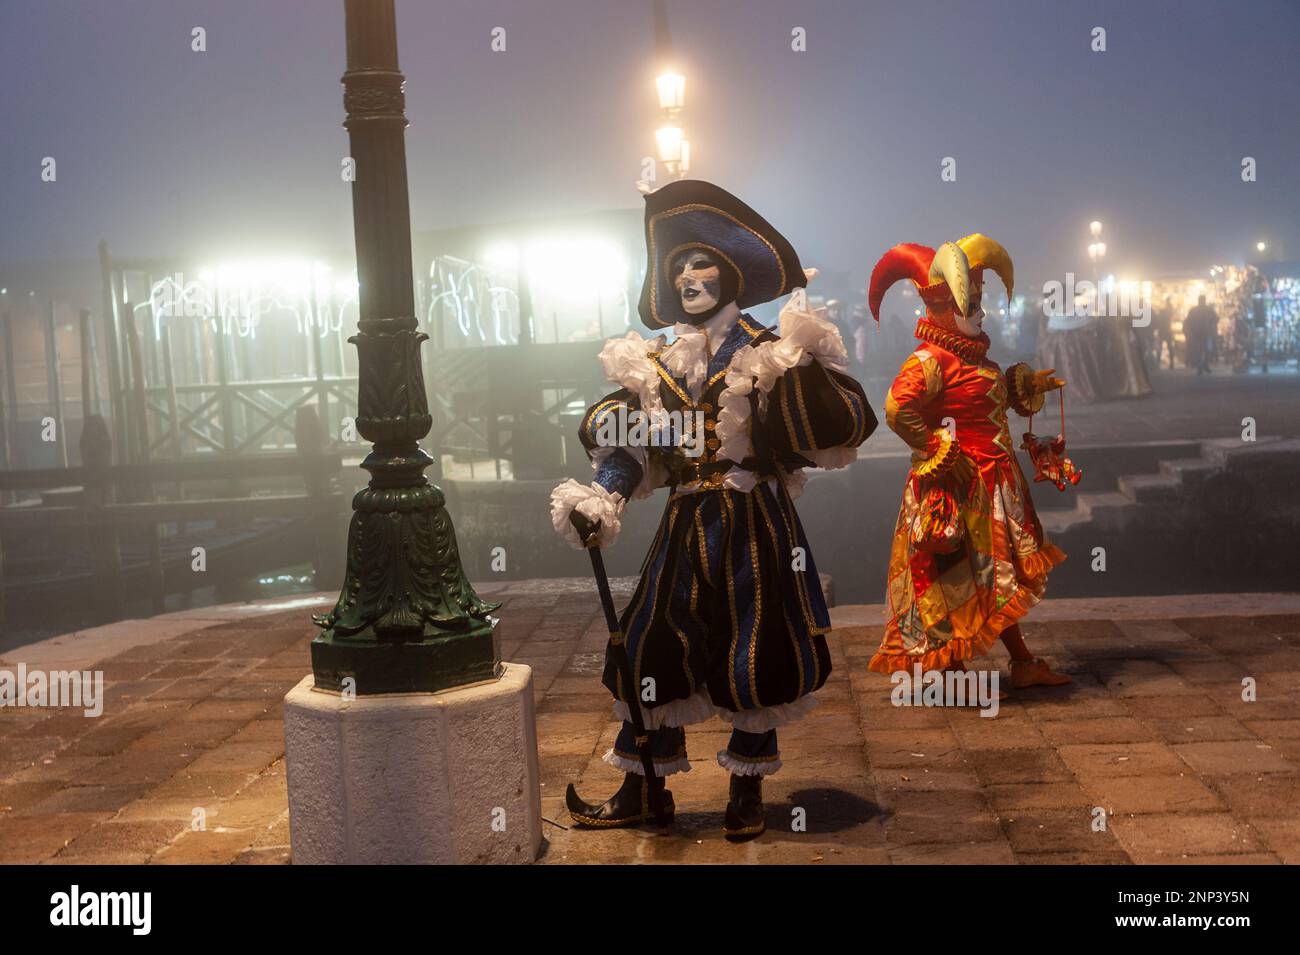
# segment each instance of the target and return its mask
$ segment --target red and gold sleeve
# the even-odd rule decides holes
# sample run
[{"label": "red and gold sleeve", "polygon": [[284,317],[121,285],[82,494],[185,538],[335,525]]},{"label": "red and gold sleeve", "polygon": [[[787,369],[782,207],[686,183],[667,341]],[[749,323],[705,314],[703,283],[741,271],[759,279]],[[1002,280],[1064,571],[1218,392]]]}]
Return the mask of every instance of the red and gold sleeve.
[{"label": "red and gold sleeve", "polygon": [[913,353],[903,364],[886,398],[886,422],[913,450],[914,471],[922,475],[947,473],[960,457],[960,447],[947,428],[930,428],[923,410],[942,395],[943,387],[941,368],[933,357],[923,352]]},{"label": "red and gold sleeve", "polygon": [[1010,366],[1005,372],[1005,380],[1010,406],[1020,415],[1026,417],[1041,411],[1046,397],[1041,393],[1035,392],[1033,388],[1033,370],[1028,364],[1021,362]]}]

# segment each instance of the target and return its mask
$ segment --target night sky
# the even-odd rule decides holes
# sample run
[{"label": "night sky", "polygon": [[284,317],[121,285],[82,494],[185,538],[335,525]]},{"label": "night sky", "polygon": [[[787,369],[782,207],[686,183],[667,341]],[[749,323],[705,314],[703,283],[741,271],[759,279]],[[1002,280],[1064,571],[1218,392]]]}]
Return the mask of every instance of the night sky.
[{"label": "night sky", "polygon": [[[1102,219],[1115,272],[1136,276],[1242,259],[1261,238],[1286,257],[1300,259],[1300,56],[1300,3],[1290,0],[1062,3],[1026,0],[980,2],[668,1],[680,69],[687,75],[686,129],[692,142],[693,175],[717,182],[748,200],[792,239],[807,264],[865,275],[884,248],[901,241],[939,242],[982,230],[1008,245],[1026,278],[1086,269],[1087,222]],[[342,0],[5,0],[0,7],[0,80],[5,88],[0,261],[91,257],[101,236],[121,255],[185,254],[209,259],[351,247],[350,195],[338,172],[347,150],[339,78],[344,68]],[[398,0],[399,47],[407,82],[412,218],[416,230],[640,205],[633,185],[657,124],[651,0],[432,1]],[[1241,157],[1257,158],[1259,182],[1241,183]],[[957,183],[939,182],[943,156],[957,158]],[[1107,53],[1089,51],[1093,26],[1107,28]],[[808,52],[790,51],[790,29],[807,28]],[[193,26],[206,27],[208,53],[189,50]],[[507,28],[507,52],[490,52],[490,29]],[[43,156],[58,160],[58,182],[40,182]]]}]

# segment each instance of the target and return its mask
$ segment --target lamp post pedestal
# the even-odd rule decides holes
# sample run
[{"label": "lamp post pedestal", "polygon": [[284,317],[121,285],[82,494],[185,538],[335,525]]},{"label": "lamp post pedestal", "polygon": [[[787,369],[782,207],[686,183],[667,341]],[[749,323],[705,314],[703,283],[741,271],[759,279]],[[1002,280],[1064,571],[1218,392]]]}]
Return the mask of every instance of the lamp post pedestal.
[{"label": "lamp post pedestal", "polygon": [[479,864],[532,863],[540,849],[542,838],[533,692],[530,667],[506,663],[500,678],[439,693],[402,694],[348,698],[316,689],[308,676],[284,700],[284,720],[293,864]]}]

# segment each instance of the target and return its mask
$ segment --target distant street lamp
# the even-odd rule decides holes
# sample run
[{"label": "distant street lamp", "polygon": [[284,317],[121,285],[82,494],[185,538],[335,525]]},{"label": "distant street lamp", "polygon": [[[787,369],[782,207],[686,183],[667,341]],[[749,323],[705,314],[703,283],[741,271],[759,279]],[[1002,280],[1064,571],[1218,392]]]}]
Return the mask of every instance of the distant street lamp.
[{"label": "distant street lamp", "polygon": [[1100,240],[1103,226],[1099,220],[1093,220],[1089,226],[1090,233],[1094,241],[1088,245],[1088,255],[1093,267],[1093,274],[1094,280],[1097,278],[1100,266],[1106,255],[1106,243]]},{"label": "distant street lamp", "polygon": [[661,110],[665,124],[655,132],[658,157],[671,179],[681,179],[690,167],[690,144],[676,118],[684,105],[684,78],[676,74],[665,74],[657,81]]},{"label": "distant street lamp", "polygon": [[357,175],[351,186],[359,294],[358,333],[348,340],[358,347],[358,431],[374,447],[361,466],[372,475],[367,487],[355,494],[347,545],[347,572],[341,595],[331,613],[313,619],[322,630],[310,646],[316,687],[369,694],[431,692],[498,678],[502,669],[495,641],[494,605],[480,600],[466,578],[443,494],[422,473],[433,461],[418,443],[431,429],[419,348],[427,338],[415,318],[405,146],[404,78],[398,67],[394,0],[345,0],[347,69],[343,77],[345,122]]},{"label": "distant street lamp", "polygon": [[1099,280],[1101,265],[1106,255],[1106,243],[1100,240],[1102,229],[1102,222],[1093,219],[1089,226],[1089,231],[1094,240],[1089,244],[1087,249],[1089,258],[1092,265],[1093,291],[1093,302],[1092,313],[1096,315],[1100,297]]},{"label": "distant street lamp", "polygon": [[667,125],[656,131],[656,140],[660,160],[674,179],[679,178],[689,167],[689,142],[685,139],[683,129],[674,125]]},{"label": "distant street lamp", "polygon": [[685,77],[671,70],[660,75],[656,80],[660,109],[673,114],[684,107]]}]

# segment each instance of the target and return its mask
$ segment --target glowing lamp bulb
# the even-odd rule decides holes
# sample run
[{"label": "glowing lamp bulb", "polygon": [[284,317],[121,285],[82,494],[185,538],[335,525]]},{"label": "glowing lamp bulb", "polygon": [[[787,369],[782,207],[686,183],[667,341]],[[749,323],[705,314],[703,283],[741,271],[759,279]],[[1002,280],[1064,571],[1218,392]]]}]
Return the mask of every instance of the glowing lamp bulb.
[{"label": "glowing lamp bulb", "polygon": [[683,130],[679,127],[672,125],[662,127],[655,132],[660,161],[669,164],[675,164],[680,162],[682,158],[682,147],[684,139]]},{"label": "glowing lamp bulb", "polygon": [[660,109],[674,111],[683,108],[684,100],[685,76],[672,71],[667,71],[659,76],[656,80]]}]

